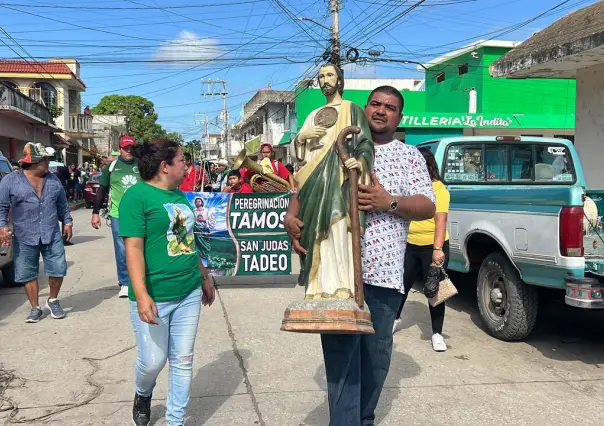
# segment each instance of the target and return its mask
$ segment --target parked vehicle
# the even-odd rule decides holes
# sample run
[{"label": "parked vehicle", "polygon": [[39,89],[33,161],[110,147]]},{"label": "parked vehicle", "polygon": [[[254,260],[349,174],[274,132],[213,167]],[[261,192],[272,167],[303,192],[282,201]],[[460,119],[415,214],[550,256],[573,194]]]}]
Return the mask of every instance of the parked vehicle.
[{"label": "parked vehicle", "polygon": [[[94,204],[99,186],[99,180],[102,174],[101,172],[97,172],[91,174],[85,186],[84,191],[84,198],[87,208],[92,208]],[[103,207],[106,207],[108,202],[108,194],[107,194],[104,202]]]},{"label": "parked vehicle", "polygon": [[[442,177],[451,194],[449,218],[450,242],[449,269],[461,272],[479,271],[476,286],[480,314],[490,334],[502,340],[519,340],[528,336],[535,325],[538,307],[539,287],[560,289],[560,297],[566,292],[565,303],[582,308],[604,308],[604,276],[594,272],[597,268],[586,269],[584,253],[584,208],[586,185],[578,155],[572,143],[566,140],[553,138],[502,136],[444,138],[423,143],[418,146],[431,148],[440,166]],[[590,258],[590,265],[604,264],[604,255]]]},{"label": "parked vehicle", "polygon": [[[13,259],[13,250],[11,244],[7,249],[5,255],[0,256],[0,269],[2,272],[2,286],[15,286],[15,280],[14,282],[15,275]],[[0,152],[0,180],[13,171],[12,167],[8,159]],[[12,230],[12,219],[9,226]]]}]

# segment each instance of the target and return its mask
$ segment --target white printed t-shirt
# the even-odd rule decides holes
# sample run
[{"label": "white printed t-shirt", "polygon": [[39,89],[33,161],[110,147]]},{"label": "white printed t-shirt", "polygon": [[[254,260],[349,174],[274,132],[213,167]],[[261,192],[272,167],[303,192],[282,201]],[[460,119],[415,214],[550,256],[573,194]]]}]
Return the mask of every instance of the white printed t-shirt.
[{"label": "white printed t-shirt", "polygon": [[[369,212],[367,216],[365,233],[362,240],[363,280],[366,284],[395,289],[404,294],[403,275],[404,259],[410,221],[392,213],[386,212]],[[431,180],[427,169],[425,160],[417,148],[396,140],[386,144],[375,145],[375,159],[374,168],[379,182],[391,195],[396,196],[424,195],[435,203],[435,197]]]}]

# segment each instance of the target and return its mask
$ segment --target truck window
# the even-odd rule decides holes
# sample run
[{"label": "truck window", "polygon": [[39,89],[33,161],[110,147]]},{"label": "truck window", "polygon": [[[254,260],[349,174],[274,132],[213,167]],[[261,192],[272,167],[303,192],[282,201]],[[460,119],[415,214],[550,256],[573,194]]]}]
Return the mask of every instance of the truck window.
[{"label": "truck window", "polygon": [[575,174],[569,150],[562,145],[537,143],[533,144],[527,143],[504,145],[487,143],[467,145],[459,144],[449,146],[446,155],[446,160],[444,166],[444,180],[448,183],[471,183],[475,182],[499,184],[514,183],[557,184],[567,184],[575,182]]},{"label": "truck window", "polygon": [[535,156],[536,160],[535,169],[535,181],[540,182],[555,182],[566,183],[575,181],[575,174],[574,170],[568,149],[565,146],[535,145]]},{"label": "truck window", "polygon": [[483,166],[484,162],[483,155],[483,145],[452,145],[448,147],[445,161],[444,172],[444,179],[448,182],[484,182],[484,171]]}]

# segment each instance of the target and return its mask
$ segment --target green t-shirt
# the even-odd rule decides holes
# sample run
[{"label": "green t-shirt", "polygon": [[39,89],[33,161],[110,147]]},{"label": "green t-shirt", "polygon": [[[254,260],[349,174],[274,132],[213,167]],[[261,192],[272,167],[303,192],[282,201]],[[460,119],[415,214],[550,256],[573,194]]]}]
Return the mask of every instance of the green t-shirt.
[{"label": "green t-shirt", "polygon": [[120,155],[111,173],[109,170],[111,163],[105,167],[99,180],[99,184],[104,187],[108,187],[111,191],[110,200],[111,205],[109,215],[115,218],[119,218],[119,207],[122,199],[126,191],[141,180],[138,168],[138,163],[136,159],[129,163],[125,162]]},{"label": "green t-shirt", "polygon": [[[201,285],[202,279],[194,239],[193,229],[195,221],[194,213],[184,194],[178,189],[171,191],[161,189],[142,181],[129,189],[121,201],[120,209],[119,236],[124,237],[135,237],[144,238],[145,273],[147,290],[153,301],[168,301],[182,299]],[[128,293],[131,300],[136,300],[131,285]]]}]

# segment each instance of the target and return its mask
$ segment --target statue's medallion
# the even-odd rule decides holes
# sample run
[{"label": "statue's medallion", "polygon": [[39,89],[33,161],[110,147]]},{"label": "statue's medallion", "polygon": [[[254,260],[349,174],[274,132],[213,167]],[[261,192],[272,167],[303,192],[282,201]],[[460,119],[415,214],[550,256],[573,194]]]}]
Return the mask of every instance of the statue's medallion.
[{"label": "statue's medallion", "polygon": [[326,106],[319,111],[316,115],[314,119],[314,124],[319,127],[328,128],[332,127],[337,121],[338,117],[338,112],[336,108],[330,106]]}]

